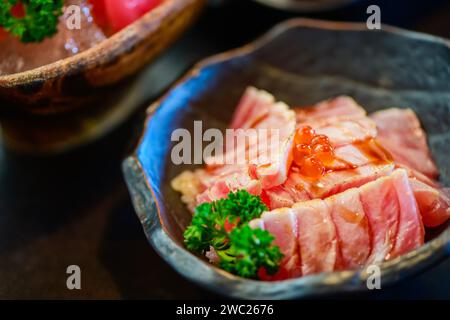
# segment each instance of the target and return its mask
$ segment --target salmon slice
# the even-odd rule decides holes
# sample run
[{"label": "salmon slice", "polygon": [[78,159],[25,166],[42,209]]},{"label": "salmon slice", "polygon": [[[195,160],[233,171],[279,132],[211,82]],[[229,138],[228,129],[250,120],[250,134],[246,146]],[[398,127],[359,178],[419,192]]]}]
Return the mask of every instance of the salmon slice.
[{"label": "salmon slice", "polygon": [[366,140],[370,138],[375,138],[377,135],[376,123],[367,117],[362,117],[355,119],[348,119],[333,121],[324,126],[318,126],[313,123],[310,124],[315,130],[317,134],[326,135],[334,147],[338,147],[344,145]]},{"label": "salmon slice", "polygon": [[379,179],[360,188],[360,194],[364,209],[368,218],[372,236],[372,252],[368,259],[368,264],[377,263],[400,256],[417,248],[424,243],[424,229],[416,200],[409,181],[407,170],[399,169],[393,172],[389,177]]},{"label": "salmon slice", "polygon": [[394,170],[394,164],[389,164],[385,165],[367,165],[353,169],[334,171],[326,174],[316,181],[303,176],[293,168],[291,170],[287,180],[283,185],[265,191],[269,199],[268,207],[272,210],[284,207],[291,207],[296,203],[319,198],[323,199],[329,196],[343,192],[349,189],[358,187],[382,177],[390,175]]},{"label": "salmon slice", "polygon": [[371,253],[367,260],[367,264],[374,264],[382,262],[386,259],[394,246],[398,228],[400,207],[396,190],[393,185],[392,176],[388,176],[367,184],[360,188],[360,198],[366,215],[368,219],[371,232]]},{"label": "salmon slice", "polygon": [[336,120],[361,118],[366,116],[366,111],[361,106],[357,104],[355,100],[347,96],[341,96],[320,102],[311,107],[303,108],[295,108],[298,123],[302,123],[306,122],[310,123],[314,122],[317,127],[331,122],[336,122]]},{"label": "salmon slice", "polygon": [[410,168],[400,164],[396,164],[396,168],[403,169],[404,169],[408,172],[408,176],[412,179],[417,180],[433,188],[441,189],[442,188],[439,182],[431,178],[416,170],[414,170]]},{"label": "salmon slice", "polygon": [[315,180],[306,178],[299,173],[292,170],[288,178],[288,184],[295,185],[297,189],[305,190],[311,199],[324,198],[344,191],[353,188],[361,186],[380,177],[387,176],[394,170],[394,164],[378,165],[372,165],[370,164],[353,169],[333,171],[324,175],[319,179]]},{"label": "salmon slice", "polygon": [[[191,209],[199,204],[224,198],[231,192],[243,189],[254,195],[261,195],[263,189],[269,189],[280,185],[286,181],[290,165],[292,161],[292,148],[296,125],[295,114],[288,106],[281,102],[276,103],[274,97],[267,92],[250,87],[245,92],[235,112],[231,126],[232,129],[242,129],[231,138],[232,143],[226,145],[225,153],[204,159],[207,164],[206,169],[196,170],[190,174],[185,172],[178,176],[184,178],[188,177],[195,182],[194,186],[185,179],[174,178],[173,188],[182,193],[182,200],[186,202]],[[193,190],[197,190],[199,195],[192,197]],[[240,135],[243,139],[239,140]]]},{"label": "salmon slice", "polygon": [[265,229],[275,236],[274,244],[279,247],[284,256],[283,260],[281,261],[279,270],[274,276],[263,275],[264,280],[280,280],[298,277],[302,276],[302,270],[297,239],[298,235],[297,221],[296,216],[292,210],[288,208],[284,208],[274,211],[265,213],[261,219],[254,220],[250,223],[251,227]]},{"label": "salmon slice", "polygon": [[267,92],[257,89],[253,87],[248,87],[245,91],[235,111],[230,127],[232,129],[244,128],[243,129],[252,127],[252,125],[256,120],[261,118],[267,114],[269,107],[275,103],[275,99],[272,95]]},{"label": "salmon slice", "polygon": [[[236,166],[242,158],[247,165],[252,166],[254,178],[259,180],[264,188],[270,188],[281,184],[286,180],[289,167],[292,160],[291,153],[295,131],[295,113],[285,104],[281,102],[275,103],[275,99],[267,92],[250,87],[246,91],[236,111],[231,125],[232,129],[250,130],[248,131],[235,131],[234,143],[228,144],[224,154],[206,159],[208,168],[216,168],[224,165],[229,166]],[[238,136],[242,137],[240,142]],[[216,174],[211,171],[212,176]]]},{"label": "salmon slice", "polygon": [[323,200],[312,200],[294,206],[293,208],[283,208],[264,213],[260,219],[253,220],[250,224],[254,228],[258,227],[270,231],[275,237],[275,244],[279,246],[284,256],[280,269],[276,275],[271,277],[263,275],[265,280],[277,280],[330,271],[334,271],[338,258],[338,247],[335,227],[331,219],[329,208]]},{"label": "salmon slice", "polygon": [[386,164],[394,162],[391,155],[376,139],[370,138],[368,140],[360,141],[335,148],[334,154],[336,158],[331,164],[327,165],[327,168],[333,170],[339,170],[346,169],[350,167],[358,167],[370,164]]},{"label": "salmon slice", "polygon": [[[390,175],[368,183],[358,188],[352,188],[324,200],[318,199],[296,203],[292,208],[283,208],[264,213],[261,218],[250,222],[253,227],[262,227],[273,233],[281,250],[285,255],[278,277],[283,278],[298,267],[298,261],[301,261],[301,274],[306,275],[337,270],[360,268],[368,264],[375,264],[400,256],[417,248],[424,243],[424,229],[416,202],[406,170],[398,169]],[[296,251],[294,241],[299,241]],[[292,231],[296,223],[297,231]]]},{"label": "salmon slice", "polygon": [[[289,169],[292,162],[292,150],[296,127],[295,120],[295,114],[284,104],[278,103],[273,106],[271,113],[274,115],[270,117],[267,122],[272,121],[276,117],[281,118],[271,123],[261,123],[256,128],[257,130],[269,128],[279,130],[279,135],[276,137],[277,141],[272,141],[270,144],[269,158],[266,158],[265,153],[262,152],[263,156],[260,156],[261,152],[258,153],[259,157],[254,161],[250,161],[250,164],[256,166],[256,176],[265,189],[280,185],[286,181]],[[260,151],[261,151],[261,147],[259,146]]]},{"label": "salmon slice", "polygon": [[422,221],[415,197],[409,181],[408,175],[405,170],[396,170],[392,175],[393,184],[397,194],[399,205],[399,223],[394,246],[389,255],[388,259],[393,259],[419,247],[424,243],[424,229]]},{"label": "salmon slice", "polygon": [[383,110],[375,113],[370,116],[376,123],[378,128],[378,139],[383,145],[393,156],[396,162],[418,171],[431,178],[436,178],[439,174],[428,147],[426,136],[415,113],[410,109],[401,109],[393,108],[391,109]]},{"label": "salmon slice", "polygon": [[296,108],[297,122],[298,127],[308,125],[315,129],[316,133],[328,136],[333,146],[336,147],[376,137],[377,133],[376,123],[371,119],[367,117],[364,109],[360,106],[351,98],[344,96],[321,102],[312,107],[306,108]]},{"label": "salmon slice", "polygon": [[[210,202],[227,197],[230,192],[235,192],[242,189],[246,190],[253,195],[260,195],[262,191],[262,187],[260,181],[253,178],[250,174],[247,166],[236,167],[235,171],[229,171],[224,175],[214,175],[216,172],[210,173],[204,170],[194,172],[203,178],[199,181],[206,181],[204,179],[209,182],[209,185],[202,185],[204,191],[196,197],[196,205],[206,202]],[[205,176],[209,176],[206,179]]]},{"label": "salmon slice", "polygon": [[331,209],[331,216],[336,228],[337,236],[339,244],[340,256],[340,265],[335,269],[355,269],[364,266],[371,251],[371,244],[368,220],[361,202],[358,189],[350,189],[347,191],[326,199],[326,203]]},{"label": "salmon slice", "polygon": [[320,200],[313,200],[295,205],[292,209],[297,219],[298,233],[298,240],[300,251],[302,270],[302,275],[308,275],[323,272],[330,272],[334,270],[338,259],[338,244],[335,227],[330,215],[330,209],[324,201]]},{"label": "salmon slice", "polygon": [[367,183],[378,180],[378,178],[388,176],[394,171],[394,164],[380,164],[378,165],[371,164],[348,170],[335,171],[325,175],[321,182],[322,188],[316,188],[315,190],[320,192],[322,198],[348,190],[348,189],[362,186]]},{"label": "salmon slice", "polygon": [[307,190],[305,190],[303,186],[297,183],[296,179],[293,178],[292,171],[284,184],[280,186],[273,188],[265,190],[268,200],[267,204],[270,209],[274,209],[284,207],[292,207],[295,203],[304,201],[311,200],[311,198]]},{"label": "salmon slice", "polygon": [[423,222],[426,227],[436,227],[446,222],[450,217],[450,197],[448,193],[446,193],[446,189],[439,189],[435,187],[432,187],[414,178],[410,178],[410,183],[416,199],[422,218]]},{"label": "salmon slice", "polygon": [[[297,201],[294,200],[294,196],[292,196],[290,192],[283,186],[279,186],[266,190],[265,191],[265,192],[269,201],[267,205],[270,209],[285,208],[289,208],[293,206]],[[309,200],[309,197],[305,197],[307,198],[303,200]]]}]

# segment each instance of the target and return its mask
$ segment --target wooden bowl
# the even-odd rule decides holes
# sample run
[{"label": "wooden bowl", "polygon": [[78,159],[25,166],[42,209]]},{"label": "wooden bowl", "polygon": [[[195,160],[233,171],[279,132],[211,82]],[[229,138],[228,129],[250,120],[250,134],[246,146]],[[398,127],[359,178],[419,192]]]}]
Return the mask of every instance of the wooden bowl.
[{"label": "wooden bowl", "polygon": [[[261,39],[240,49],[207,59],[199,64],[158,102],[150,107],[145,127],[134,153],[123,162],[123,169],[135,208],[151,245],[179,273],[198,284],[221,294],[237,298],[272,299],[309,297],[363,291],[368,291],[367,280],[369,275],[367,269],[318,274],[290,280],[270,282],[249,280],[235,276],[217,268],[187,250],[183,244],[183,232],[193,217],[180,199],[180,195],[171,188],[170,181],[181,172],[194,166],[175,165],[171,160],[171,151],[176,142],[171,142],[171,134],[175,129],[184,128],[192,133],[195,120],[203,120],[203,130],[210,128],[226,128],[244,90],[249,84],[267,90],[290,105],[308,105],[341,94],[351,95],[370,112],[389,107],[410,107],[417,113],[428,135],[430,148],[441,172],[441,183],[450,187],[450,161],[447,153],[450,140],[450,44],[448,40],[385,26],[382,31],[369,31],[364,24],[342,23],[297,19],[279,25]],[[380,265],[382,288],[421,272],[450,256],[450,222],[435,230],[427,230],[427,242],[416,250]]]},{"label": "wooden bowl", "polygon": [[161,5],[124,29],[95,46],[74,56],[24,72],[0,76],[0,121],[4,143],[10,148],[28,153],[43,154],[65,151],[102,136],[125,120],[137,106],[131,96],[137,86],[137,80],[132,77],[172,43],[196,18],[207,0],[165,0]]},{"label": "wooden bowl", "polygon": [[[95,46],[74,56],[31,70],[14,74],[0,76],[0,99],[12,103],[14,108],[19,108],[35,114],[61,113],[76,107],[82,106],[97,99],[109,87],[134,74],[166,48],[188,27],[203,7],[205,0],[165,0],[160,6],[145,15],[134,23]],[[0,107],[5,108],[4,102]]]}]

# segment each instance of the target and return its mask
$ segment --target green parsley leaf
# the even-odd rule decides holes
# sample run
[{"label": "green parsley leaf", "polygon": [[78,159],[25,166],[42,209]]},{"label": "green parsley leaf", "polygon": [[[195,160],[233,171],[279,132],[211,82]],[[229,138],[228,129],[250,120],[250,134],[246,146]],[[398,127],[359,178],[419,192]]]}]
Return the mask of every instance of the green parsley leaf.
[{"label": "green parsley leaf", "polygon": [[[59,18],[62,14],[63,0],[4,0],[0,2],[0,26],[14,36],[18,37],[23,42],[39,42],[46,38],[54,35],[57,31],[57,27]],[[12,9],[15,5],[20,3],[24,6],[25,16],[19,18],[14,16],[11,12]]]},{"label": "green parsley leaf", "polygon": [[225,270],[243,277],[252,278],[257,278],[259,269],[264,268],[268,274],[274,274],[278,269],[279,264],[283,256],[280,251],[279,247],[272,245],[274,238],[267,230],[253,229],[247,224],[252,220],[260,217],[263,212],[268,210],[260,197],[252,195],[243,189],[234,193],[230,193],[227,198],[208,203],[201,204],[196,208],[191,225],[184,231],[184,239],[186,246],[189,250],[203,254],[212,247],[220,258],[220,266]]},{"label": "green parsley leaf", "polygon": [[252,229],[247,223],[240,227],[234,228],[229,235],[230,245],[228,249],[224,251],[217,251],[220,258],[220,266],[225,270],[243,277],[254,278],[256,277],[260,268],[264,268],[268,274],[273,274],[277,272],[282,255],[278,246],[272,246],[274,236],[267,231],[258,228]]}]

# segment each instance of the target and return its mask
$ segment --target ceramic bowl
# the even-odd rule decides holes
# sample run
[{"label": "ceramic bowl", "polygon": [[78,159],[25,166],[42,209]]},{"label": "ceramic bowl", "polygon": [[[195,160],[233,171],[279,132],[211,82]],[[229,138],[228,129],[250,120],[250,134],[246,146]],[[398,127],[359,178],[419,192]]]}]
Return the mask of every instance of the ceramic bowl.
[{"label": "ceramic bowl", "polygon": [[[194,167],[174,165],[171,160],[171,133],[178,128],[193,130],[193,120],[202,120],[204,131],[209,127],[226,128],[236,105],[245,88],[250,85],[267,90],[292,106],[307,105],[341,94],[351,95],[370,112],[389,107],[410,107],[417,113],[428,135],[430,148],[441,172],[441,183],[450,186],[450,163],[448,151],[450,140],[450,51],[449,40],[389,27],[379,31],[367,31],[365,24],[340,23],[298,19],[283,23],[255,42],[239,49],[210,58],[200,63],[159,101],[149,108],[145,128],[133,154],[124,161],[123,169],[136,211],[151,245],[180,274],[200,285],[221,294],[236,298],[298,298],[367,290],[367,270],[353,270],[321,274],[283,281],[267,282],[244,279],[220,270],[184,248],[182,234],[192,217],[180,199],[180,194],[171,189],[170,180],[182,171]],[[380,265],[382,286],[386,286],[418,273],[448,257],[450,252],[450,228],[448,223],[437,230],[427,230],[427,243],[418,249],[403,256]]]}]

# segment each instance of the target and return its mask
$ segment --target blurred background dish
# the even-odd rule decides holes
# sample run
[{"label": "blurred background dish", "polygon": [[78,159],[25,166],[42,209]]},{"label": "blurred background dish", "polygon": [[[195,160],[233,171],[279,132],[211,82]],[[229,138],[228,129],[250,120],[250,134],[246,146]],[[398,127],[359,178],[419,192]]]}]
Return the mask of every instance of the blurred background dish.
[{"label": "blurred background dish", "polygon": [[[5,143],[12,148],[35,153],[45,153],[66,150],[96,138],[118,125],[146,98],[143,90],[136,91],[140,78],[132,78],[148,63],[154,59],[185,31],[198,15],[206,0],[164,0],[156,7],[131,24],[109,37],[103,37],[94,43],[82,46],[87,50],[41,66],[36,62],[29,63],[30,68],[9,68],[0,77],[0,119]],[[37,51],[36,56],[42,56],[40,44],[31,44],[24,48],[25,59],[32,59],[33,55],[30,51]],[[21,46],[15,39],[6,40],[6,48],[16,47],[18,51]],[[59,40],[50,39],[43,42],[55,40],[50,46],[60,44]],[[67,31],[62,27],[62,42]],[[18,55],[10,64],[18,63]],[[64,48],[55,48],[53,52],[58,52]],[[25,71],[8,73],[17,69]],[[90,33],[83,29],[75,31]],[[93,33],[99,34],[97,27]],[[14,55],[14,49],[8,53]]]}]

